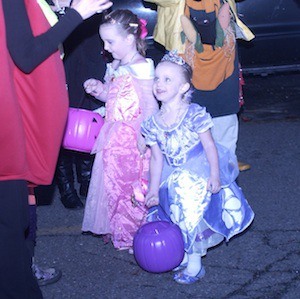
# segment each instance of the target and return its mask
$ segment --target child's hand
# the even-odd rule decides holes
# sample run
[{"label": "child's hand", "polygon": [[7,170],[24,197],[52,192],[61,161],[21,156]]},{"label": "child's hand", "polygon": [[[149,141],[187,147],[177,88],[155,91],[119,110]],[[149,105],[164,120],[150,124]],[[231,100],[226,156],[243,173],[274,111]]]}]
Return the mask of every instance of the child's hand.
[{"label": "child's hand", "polygon": [[159,204],[159,198],[157,193],[152,193],[154,192],[149,191],[145,198],[146,200],[146,205],[149,209],[151,207]]},{"label": "child's hand", "polygon": [[215,177],[211,176],[208,180],[207,185],[207,191],[210,191],[212,193],[218,193],[220,191],[221,187],[220,181],[219,177]]},{"label": "child's hand", "polygon": [[147,149],[144,137],[141,135],[138,136],[137,145],[138,149],[141,155],[144,155],[146,153],[146,149]]},{"label": "child's hand", "polygon": [[85,81],[83,85],[86,92],[87,93],[95,97],[98,97],[103,91],[103,83],[101,81],[92,78]]}]

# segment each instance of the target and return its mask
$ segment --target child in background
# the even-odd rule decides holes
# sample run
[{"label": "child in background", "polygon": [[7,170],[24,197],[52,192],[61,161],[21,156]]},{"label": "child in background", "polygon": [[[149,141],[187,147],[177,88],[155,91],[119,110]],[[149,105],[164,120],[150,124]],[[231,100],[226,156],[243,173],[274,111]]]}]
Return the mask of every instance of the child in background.
[{"label": "child in background", "polygon": [[149,220],[167,220],[176,224],[181,228],[185,246],[185,256],[174,277],[175,282],[183,284],[190,284],[195,282],[205,275],[205,270],[201,263],[201,257],[206,255],[207,249],[216,245],[223,241],[224,237],[228,240],[248,227],[253,220],[254,214],[247,202],[242,192],[235,182],[238,172],[236,157],[223,147],[215,144],[211,134],[210,129],[213,125],[211,117],[204,108],[197,104],[190,103],[192,70],[189,65],[174,52],[166,54],[156,68],[153,90],[154,94],[161,105],[159,112],[149,118],[142,123],[142,132],[146,139],[146,143],[151,146],[150,177],[149,191],[146,197],[146,203],[151,209]]},{"label": "child in background", "polygon": [[99,235],[108,235],[117,249],[128,249],[132,251],[133,236],[137,230],[145,221],[147,208],[138,195],[142,189],[143,184],[148,177],[150,152],[146,148],[145,142],[140,132],[140,125],[143,120],[158,110],[158,105],[152,93],[152,89],[154,74],[154,62],[150,59],[145,59],[145,41],[140,37],[145,31],[144,23],[134,14],[128,10],[116,10],[105,16],[103,23],[100,27],[100,35],[104,43],[104,49],[111,53],[114,59],[112,63],[108,63],[105,78],[105,83],[95,79],[89,79],[84,84],[86,92],[106,103],[105,123],[100,132],[93,151],[96,155],[92,172],[92,176],[87,198],[82,228],[82,232],[89,232]]}]

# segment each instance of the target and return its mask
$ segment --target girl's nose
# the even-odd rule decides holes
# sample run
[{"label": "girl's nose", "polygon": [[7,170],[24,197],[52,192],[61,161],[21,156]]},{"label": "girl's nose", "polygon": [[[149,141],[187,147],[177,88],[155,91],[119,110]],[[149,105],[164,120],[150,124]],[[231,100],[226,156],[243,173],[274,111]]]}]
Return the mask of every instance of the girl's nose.
[{"label": "girl's nose", "polygon": [[107,43],[104,43],[104,48],[107,52],[109,48]]}]

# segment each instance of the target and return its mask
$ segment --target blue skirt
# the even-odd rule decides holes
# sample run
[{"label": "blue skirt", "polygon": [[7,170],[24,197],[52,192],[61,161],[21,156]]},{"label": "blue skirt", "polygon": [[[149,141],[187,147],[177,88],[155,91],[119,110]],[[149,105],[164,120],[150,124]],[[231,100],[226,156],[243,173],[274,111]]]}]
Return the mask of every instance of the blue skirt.
[{"label": "blue skirt", "polygon": [[229,241],[229,239],[245,230],[251,223],[254,217],[254,213],[247,201],[241,189],[235,182],[237,173],[234,158],[229,156],[225,149],[218,147],[219,155],[219,161],[222,187],[219,193],[212,194],[206,190],[209,173],[209,164],[203,151],[194,152],[184,164],[174,167],[169,161],[165,160],[159,194],[159,205],[150,209],[148,221],[160,220],[164,220],[172,222],[178,225],[182,232],[186,253],[198,253],[204,256],[208,248],[215,246],[224,240]]}]

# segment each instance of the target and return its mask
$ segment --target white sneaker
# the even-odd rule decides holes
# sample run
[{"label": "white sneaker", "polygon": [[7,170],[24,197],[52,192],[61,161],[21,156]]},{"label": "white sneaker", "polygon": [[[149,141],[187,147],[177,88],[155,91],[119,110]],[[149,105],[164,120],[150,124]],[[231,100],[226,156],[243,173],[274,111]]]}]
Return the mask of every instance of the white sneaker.
[{"label": "white sneaker", "polygon": [[62,272],[61,271],[54,268],[42,268],[37,265],[38,264],[33,263],[32,265],[32,269],[33,273],[37,280],[39,286],[43,286],[57,282],[61,277],[62,276]]}]

